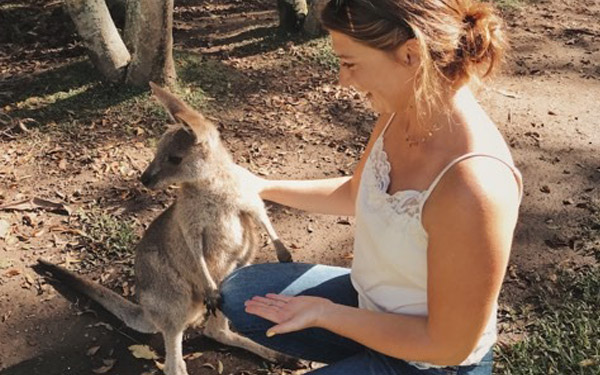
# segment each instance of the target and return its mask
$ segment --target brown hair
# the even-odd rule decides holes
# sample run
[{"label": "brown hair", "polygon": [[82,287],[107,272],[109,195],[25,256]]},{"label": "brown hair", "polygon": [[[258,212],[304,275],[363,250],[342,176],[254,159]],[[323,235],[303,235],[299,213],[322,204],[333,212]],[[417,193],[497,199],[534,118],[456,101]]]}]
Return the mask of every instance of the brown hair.
[{"label": "brown hair", "polygon": [[455,85],[464,83],[474,78],[489,76],[499,64],[506,46],[502,26],[502,20],[496,14],[492,5],[474,0],[330,0],[324,6],[321,12],[321,22],[326,29],[337,31],[371,47],[383,50],[392,50],[415,37],[419,44],[421,55],[421,65],[415,80],[415,97],[417,106],[425,105],[428,110],[439,97],[442,85]]}]

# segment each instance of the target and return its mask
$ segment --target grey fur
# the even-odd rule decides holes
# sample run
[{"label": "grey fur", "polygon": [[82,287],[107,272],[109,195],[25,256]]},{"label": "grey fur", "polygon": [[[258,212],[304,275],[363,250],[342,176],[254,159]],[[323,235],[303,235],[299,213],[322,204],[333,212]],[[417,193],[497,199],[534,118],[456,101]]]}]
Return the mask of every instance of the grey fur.
[{"label": "grey fur", "polygon": [[183,125],[169,130],[163,135],[154,158],[142,176],[143,183],[150,188],[163,188],[175,183],[180,186],[177,200],[151,223],[136,248],[135,269],[137,305],[104,287],[86,280],[62,268],[40,260],[41,264],[60,279],[98,302],[132,328],[144,332],[161,332],[165,342],[166,356],[165,371],[166,375],[187,375],[182,353],[183,331],[189,326],[205,323],[204,334],[222,343],[243,348],[271,361],[293,362],[286,356],[261,346],[230,330],[226,318],[215,309],[219,301],[218,284],[236,268],[248,264],[253,258],[257,243],[256,222],[262,224],[275,244],[279,261],[291,261],[291,255],[278,238],[268,218],[264,205],[257,192],[246,189],[231,157],[221,142],[216,127],[169,92],[151,83],[154,94],[166,108],[171,116]]}]

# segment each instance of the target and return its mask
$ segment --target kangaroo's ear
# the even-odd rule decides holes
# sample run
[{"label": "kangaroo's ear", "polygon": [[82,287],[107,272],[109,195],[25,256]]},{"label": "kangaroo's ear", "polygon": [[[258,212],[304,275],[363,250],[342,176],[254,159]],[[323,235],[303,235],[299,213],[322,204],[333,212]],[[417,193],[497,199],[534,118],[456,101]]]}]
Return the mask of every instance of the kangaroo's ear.
[{"label": "kangaroo's ear", "polygon": [[154,95],[167,111],[169,116],[173,122],[181,122],[187,130],[197,138],[200,134],[200,131],[207,121],[204,116],[191,108],[184,102],[167,90],[159,86],[152,82],[150,82],[150,86]]}]

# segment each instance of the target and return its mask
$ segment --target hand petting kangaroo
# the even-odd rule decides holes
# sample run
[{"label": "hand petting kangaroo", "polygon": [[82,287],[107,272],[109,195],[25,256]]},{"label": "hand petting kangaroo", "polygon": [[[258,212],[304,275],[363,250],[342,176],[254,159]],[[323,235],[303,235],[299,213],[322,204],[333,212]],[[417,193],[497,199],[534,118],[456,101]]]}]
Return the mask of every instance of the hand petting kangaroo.
[{"label": "hand petting kangaroo", "polygon": [[204,324],[204,334],[219,342],[248,350],[268,360],[294,363],[286,356],[261,346],[230,330],[226,318],[217,309],[219,305],[219,284],[232,270],[251,263],[257,246],[257,232],[255,223],[260,223],[273,241],[279,261],[290,262],[291,255],[279,239],[269,219],[263,202],[256,191],[249,191],[229,153],[221,142],[217,128],[202,115],[191,108],[171,93],[151,83],[153,93],[177,124],[169,128],[159,142],[155,157],[141,177],[142,184],[152,189],[165,188],[175,183],[180,186],[176,201],[151,223],[136,248],[135,263],[135,276],[137,304],[100,285],[87,280],[78,275],[40,259],[40,266],[60,281],[95,300],[133,329],[147,333],[160,332],[164,338],[166,355],[165,371],[166,375],[188,375],[182,352],[182,340],[184,331],[188,326]]}]

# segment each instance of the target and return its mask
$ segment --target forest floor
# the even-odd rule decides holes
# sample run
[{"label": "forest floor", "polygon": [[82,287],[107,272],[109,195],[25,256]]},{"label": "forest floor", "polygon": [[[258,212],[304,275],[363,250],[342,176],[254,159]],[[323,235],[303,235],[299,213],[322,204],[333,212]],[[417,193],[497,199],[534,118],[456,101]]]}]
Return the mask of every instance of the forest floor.
[{"label": "forest floor", "polygon": [[[67,300],[30,267],[41,257],[78,271],[128,297],[136,293],[132,281],[132,247],[150,221],[173,200],[176,191],[150,192],[138,181],[164,128],[166,116],[145,90],[101,83],[58,0],[7,0],[0,5],[0,369],[2,375],[109,374],[153,374],[159,371],[153,361],[133,358],[129,345],[148,345],[164,356],[161,337],[134,333],[90,303],[67,293]],[[524,175],[524,196],[510,263],[500,298],[498,359],[495,374],[597,374],[600,370],[598,302],[600,243],[600,7],[598,0],[566,1],[548,0],[523,3],[501,1],[512,48],[503,72],[477,91],[478,97],[510,145],[517,165]],[[337,86],[337,62],[326,37],[309,40],[277,31],[276,1],[176,0],[174,34],[179,94],[214,121],[237,162],[268,178],[317,178],[349,175],[361,154],[375,118],[360,96]],[[275,227],[298,261],[347,266],[351,265],[353,218],[309,214],[274,205],[269,206]],[[241,350],[225,347],[188,330],[184,347],[190,374],[286,374],[294,372],[271,364]],[[274,252],[265,237],[256,262],[275,261]],[[559,324],[569,321],[568,330]]]}]

